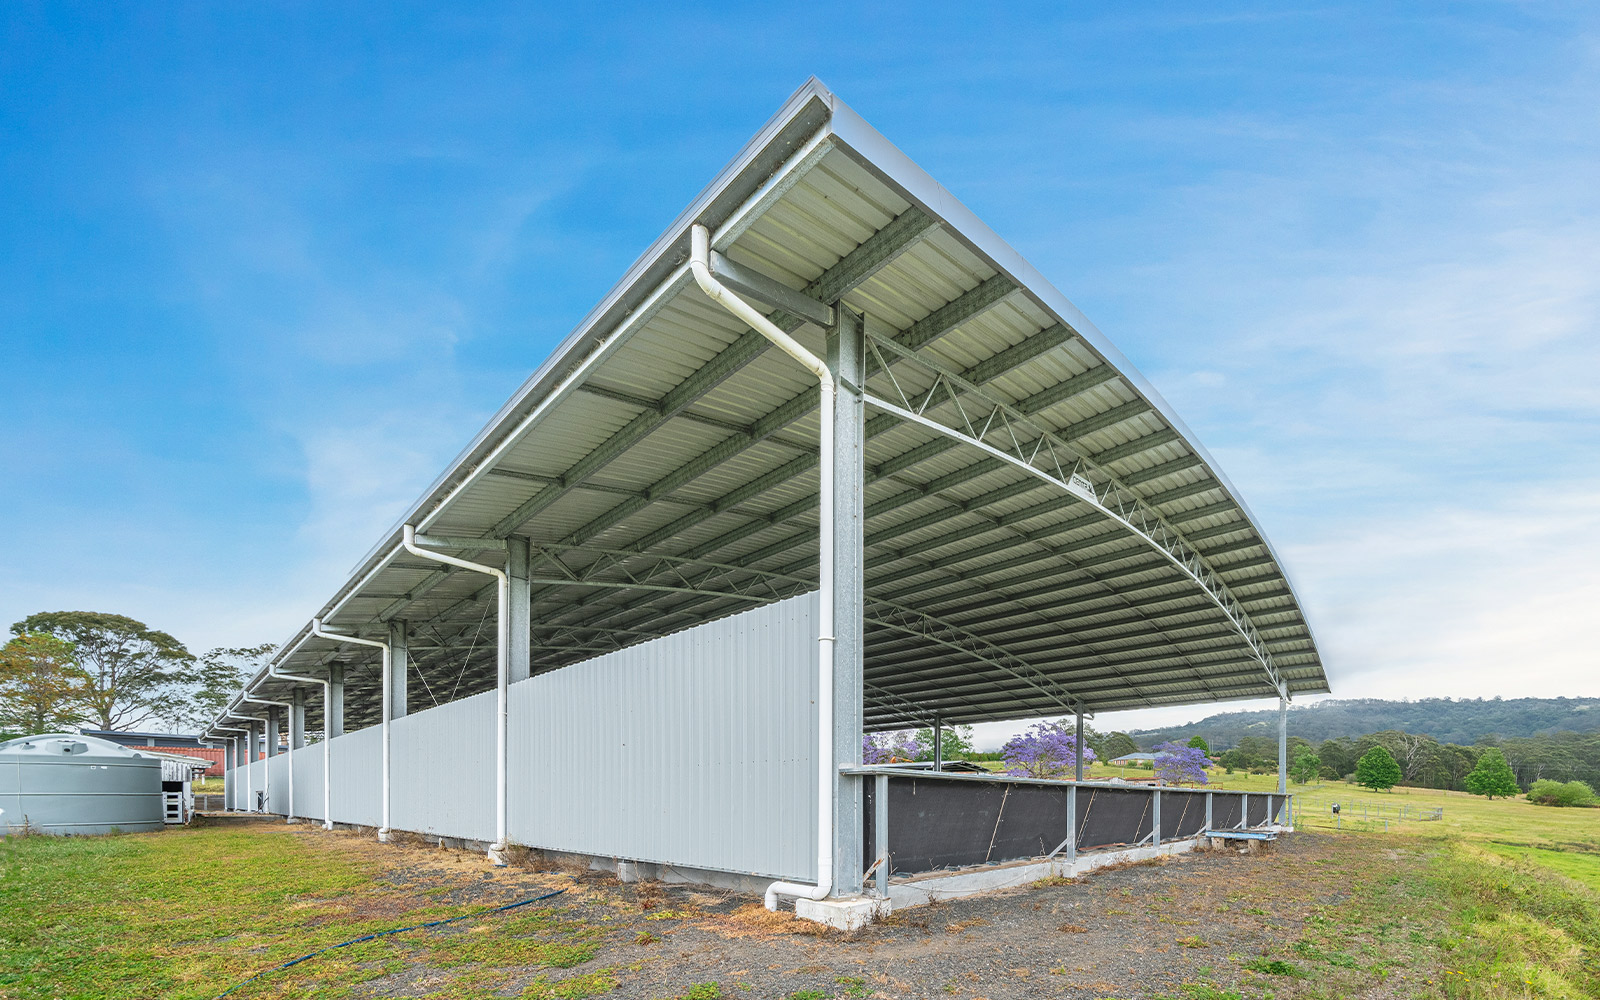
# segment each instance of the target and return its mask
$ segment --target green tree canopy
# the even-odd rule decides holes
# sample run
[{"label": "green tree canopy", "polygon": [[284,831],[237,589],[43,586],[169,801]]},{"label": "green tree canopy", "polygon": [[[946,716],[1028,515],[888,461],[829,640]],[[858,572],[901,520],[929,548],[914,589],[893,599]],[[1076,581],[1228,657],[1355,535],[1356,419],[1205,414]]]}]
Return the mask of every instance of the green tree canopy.
[{"label": "green tree canopy", "polygon": [[10,627],[14,635],[46,634],[72,646],[86,683],[87,718],[101,729],[133,729],[152,720],[172,720],[181,716],[185,702],[180,686],[186,679],[183,673],[194,658],[178,639],[126,616],[91,612],[48,612],[31,615]]},{"label": "green tree canopy", "polygon": [[1318,777],[1322,769],[1322,761],[1316,754],[1308,748],[1302,748],[1299,753],[1294,759],[1289,769],[1289,777],[1297,783],[1304,784]]},{"label": "green tree canopy", "polygon": [[1109,734],[1104,741],[1104,753],[1100,755],[1102,759],[1108,761],[1132,753],[1138,752],[1138,746],[1131,736],[1125,732],[1116,731]]},{"label": "green tree canopy", "polygon": [[[941,758],[946,761],[966,759],[974,750],[972,743],[973,729],[971,725],[957,726],[947,726],[942,727],[941,736],[942,749]],[[917,760],[933,761],[934,757],[933,746],[933,731],[930,726],[916,731],[914,738],[920,749]]]},{"label": "green tree canopy", "polygon": [[1374,790],[1382,790],[1391,788],[1400,781],[1402,776],[1401,769],[1391,753],[1383,745],[1375,745],[1364,754],[1356,764],[1355,774],[1357,783]]},{"label": "green tree canopy", "polygon": [[1520,791],[1515,775],[1501,750],[1495,747],[1489,747],[1481,754],[1475,767],[1464,779],[1467,790],[1474,794],[1485,795],[1491,800],[1497,795],[1508,797],[1517,795]]},{"label": "green tree canopy", "polygon": [[248,679],[263,667],[277,647],[270,642],[252,647],[216,648],[199,657],[187,675],[191,689],[177,716],[177,721],[196,727],[203,726],[217,716]]},{"label": "green tree canopy", "polygon": [[1576,780],[1564,783],[1548,779],[1542,779],[1534,782],[1527,793],[1527,799],[1539,805],[1587,807],[1595,804],[1596,798],[1594,790],[1584,782]]},{"label": "green tree canopy", "polygon": [[1251,759],[1248,753],[1236,747],[1225,752],[1221,756],[1219,762],[1228,774],[1236,770],[1249,770]]},{"label": "green tree canopy", "polygon": [[35,735],[62,731],[83,721],[88,713],[88,679],[77,663],[73,646],[49,634],[25,632],[13,638],[0,649],[0,733]]},{"label": "green tree canopy", "polygon": [[1187,741],[1187,746],[1193,748],[1198,748],[1203,752],[1209,754],[1210,750],[1208,743],[1203,736],[1196,734]]}]

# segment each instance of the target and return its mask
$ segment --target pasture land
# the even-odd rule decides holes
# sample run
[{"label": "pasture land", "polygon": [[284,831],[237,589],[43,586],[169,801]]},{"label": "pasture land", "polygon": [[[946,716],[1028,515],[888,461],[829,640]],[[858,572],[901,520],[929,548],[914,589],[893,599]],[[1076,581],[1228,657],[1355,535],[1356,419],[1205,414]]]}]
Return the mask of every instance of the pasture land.
[{"label": "pasture land", "polygon": [[[816,1000],[851,997],[1210,999],[1373,996],[1430,998],[1600,997],[1600,891],[1557,873],[1592,842],[1600,810],[1561,810],[1427,792],[1415,804],[1446,799],[1446,821],[1325,832],[1312,814],[1348,787],[1312,789],[1302,830],[1263,854],[1209,853],[904,911],[856,935],[839,935],[763,909],[748,897],[654,884],[623,885],[597,873],[566,871],[531,855],[523,865],[492,870],[478,854],[412,844],[379,845],[368,836],[268,821],[99,838],[15,837],[0,843],[0,996],[9,1000],[76,997],[122,1000],[211,998],[261,972],[230,997],[633,998]],[[472,914],[558,890],[563,894],[508,912],[362,941],[285,969],[274,967],[309,952],[389,929]],[[1413,793],[1364,797],[1393,804]]]}]

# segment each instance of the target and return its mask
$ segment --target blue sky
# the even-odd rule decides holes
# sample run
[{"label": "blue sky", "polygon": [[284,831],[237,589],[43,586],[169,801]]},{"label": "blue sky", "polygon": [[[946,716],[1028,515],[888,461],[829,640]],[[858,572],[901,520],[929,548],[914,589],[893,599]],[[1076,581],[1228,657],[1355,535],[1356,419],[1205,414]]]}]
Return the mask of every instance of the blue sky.
[{"label": "blue sky", "polygon": [[[283,639],[329,596],[351,566],[681,208],[806,76],[816,74],[1018,248],[1138,364],[1220,459],[1289,561],[1341,696],[1597,695],[1600,657],[1589,633],[1600,591],[1600,16],[1584,5],[1010,5],[814,5],[777,15],[715,6],[474,7],[472,13],[302,5],[8,5],[0,16],[0,519],[0,625],[41,609],[82,608],[130,613],[200,648]],[[1204,709],[1108,718],[1128,726],[1205,713]]]}]

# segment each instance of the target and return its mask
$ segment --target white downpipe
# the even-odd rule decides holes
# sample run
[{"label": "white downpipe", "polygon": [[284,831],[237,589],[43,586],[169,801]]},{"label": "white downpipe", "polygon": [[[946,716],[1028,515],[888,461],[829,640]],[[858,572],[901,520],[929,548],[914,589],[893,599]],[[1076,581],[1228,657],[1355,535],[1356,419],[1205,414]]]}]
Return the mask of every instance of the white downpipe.
[{"label": "white downpipe", "polygon": [[[273,701],[254,697],[247,687],[241,694],[240,699],[243,702],[284,708],[292,710],[292,706],[288,702]],[[270,811],[271,782],[270,777],[270,760],[276,754],[268,752],[264,761],[264,786],[263,791]],[[293,774],[291,757],[290,776],[289,782],[290,808],[288,819],[292,819]],[[276,747],[270,748],[275,751]]]},{"label": "white downpipe", "polygon": [[508,612],[509,576],[501,569],[422,548],[416,544],[416,530],[414,525],[406,523],[403,527],[403,545],[407,551],[422,558],[495,577],[497,582],[497,702],[496,725],[496,838],[487,851],[490,860],[497,866],[505,866],[508,841],[507,805],[508,688],[509,684],[509,621]]},{"label": "white downpipe", "polygon": [[[253,782],[251,776],[250,765],[254,763],[255,741],[253,725],[244,727],[245,737],[245,759],[243,763],[246,789],[246,812],[254,812]],[[231,705],[224,713],[225,717],[230,717],[237,720],[253,723],[257,721],[254,717],[234,712]]]},{"label": "white downpipe", "polygon": [[[379,648],[382,654],[381,671],[381,825],[376,836],[380,842],[388,842],[391,831],[390,790],[391,786],[390,749],[392,651],[388,643],[345,634],[326,631],[322,626],[322,618],[314,618],[311,623],[311,632],[316,636],[338,642],[346,642]],[[328,785],[325,775],[325,791]]]},{"label": "white downpipe", "polygon": [[[213,725],[206,733],[213,734],[217,732],[233,732],[237,733],[246,732],[242,728],[222,725]],[[238,777],[235,775],[235,793],[237,793],[237,786]],[[235,769],[237,770],[239,766],[239,762],[236,758],[236,765]],[[226,718],[226,711],[222,717]],[[235,794],[236,799],[238,794]],[[236,752],[235,756],[238,756]]]},{"label": "white downpipe", "polygon": [[[331,742],[327,735],[327,721],[328,707],[331,696],[331,684],[330,680],[284,673],[279,671],[276,662],[268,665],[268,676],[274,678],[296,683],[321,685],[323,692],[323,712],[324,716],[323,753],[324,817],[323,828],[330,831],[333,827],[331,816]],[[291,738],[289,751],[290,759],[290,802],[289,821],[294,822],[293,754],[295,749]]]},{"label": "white downpipe", "polygon": [[835,508],[833,492],[834,408],[835,386],[828,366],[752,306],[716,280],[709,268],[710,235],[705,226],[696,223],[691,230],[691,269],[696,282],[707,295],[813,373],[820,381],[819,503],[818,770],[818,832],[817,885],[778,881],[769,885],[763,897],[767,910],[777,910],[779,894],[820,901],[832,892],[833,783],[836,778],[833,723],[834,611],[835,578],[833,553]]}]

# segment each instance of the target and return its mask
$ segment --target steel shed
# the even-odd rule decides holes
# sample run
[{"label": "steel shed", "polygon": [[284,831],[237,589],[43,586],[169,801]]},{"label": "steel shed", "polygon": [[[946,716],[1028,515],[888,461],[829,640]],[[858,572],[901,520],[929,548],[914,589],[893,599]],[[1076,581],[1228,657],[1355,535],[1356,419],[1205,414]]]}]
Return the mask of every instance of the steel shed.
[{"label": "steel shed", "polygon": [[[1285,569],[1227,477],[1174,412],[1099,330],[999,237],[818,81],[808,81],[636,262],[205,734],[235,744],[228,792],[239,806],[484,842],[495,852],[511,843],[674,868],[797,880],[835,897],[863,891],[866,771],[859,769],[862,730],[1069,715],[1145,707],[1327,691],[1317,647]],[[287,724],[291,753],[239,766],[265,731],[269,756]],[[427,748],[442,740],[453,747],[448,769]],[[321,748],[303,753],[307,728],[326,733]]]}]

